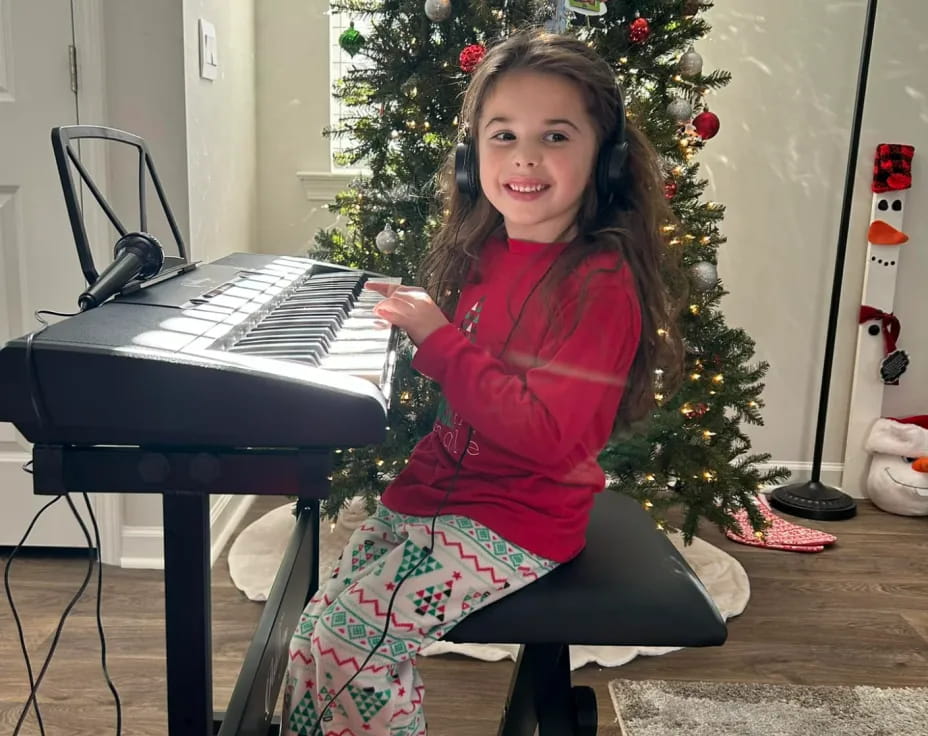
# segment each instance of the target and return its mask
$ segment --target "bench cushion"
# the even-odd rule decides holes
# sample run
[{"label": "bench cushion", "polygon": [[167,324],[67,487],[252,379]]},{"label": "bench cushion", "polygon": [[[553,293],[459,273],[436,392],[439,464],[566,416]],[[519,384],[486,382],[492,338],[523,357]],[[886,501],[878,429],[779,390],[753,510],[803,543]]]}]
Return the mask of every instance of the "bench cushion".
[{"label": "bench cushion", "polygon": [[682,647],[722,645],[727,635],[726,624],[692,569],[637,501],[609,489],[597,495],[588,529],[586,548],[575,559],[515,593],[467,617],[443,637],[447,641],[462,643],[563,643],[596,645]]}]

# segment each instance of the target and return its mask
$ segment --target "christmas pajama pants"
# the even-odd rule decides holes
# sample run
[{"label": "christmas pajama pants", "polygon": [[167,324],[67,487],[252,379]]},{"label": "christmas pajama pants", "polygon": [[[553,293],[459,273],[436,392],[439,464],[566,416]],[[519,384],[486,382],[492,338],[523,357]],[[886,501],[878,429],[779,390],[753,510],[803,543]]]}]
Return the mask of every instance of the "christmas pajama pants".
[{"label": "christmas pajama pants", "polygon": [[[422,706],[424,687],[414,664],[419,650],[438,639],[469,614],[516,591],[557,567],[557,563],[537,556],[505,540],[478,523],[461,516],[438,516],[433,541],[430,535],[432,519],[398,514],[379,505],[374,515],[355,530],[333,572],[305,608],[290,644],[290,659],[284,685],[283,732],[291,736],[426,736],[426,726]],[[383,634],[388,606],[395,593],[387,634],[359,674],[359,669]],[[357,674],[324,714],[320,725],[313,730],[320,713],[339,690]],[[398,589],[399,582],[425,557],[423,561]]]}]

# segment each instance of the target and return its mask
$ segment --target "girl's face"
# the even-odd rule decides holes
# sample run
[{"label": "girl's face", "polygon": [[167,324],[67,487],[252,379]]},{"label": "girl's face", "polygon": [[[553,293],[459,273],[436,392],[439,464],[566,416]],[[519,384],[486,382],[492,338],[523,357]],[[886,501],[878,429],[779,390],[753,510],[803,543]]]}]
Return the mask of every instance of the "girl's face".
[{"label": "girl's face", "polygon": [[556,239],[567,240],[574,236],[574,222],[586,187],[590,183],[598,144],[594,124],[588,113],[581,93],[569,80],[557,75],[526,71],[503,74],[485,99],[475,133],[478,149],[480,186],[490,202],[503,216],[509,238],[553,243]]}]

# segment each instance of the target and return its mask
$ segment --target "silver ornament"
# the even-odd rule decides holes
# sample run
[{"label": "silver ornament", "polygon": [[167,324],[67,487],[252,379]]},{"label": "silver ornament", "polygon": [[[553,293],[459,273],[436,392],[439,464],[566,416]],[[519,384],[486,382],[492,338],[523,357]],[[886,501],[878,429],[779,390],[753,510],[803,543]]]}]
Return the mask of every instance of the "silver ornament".
[{"label": "silver ornament", "polygon": [[433,22],[441,22],[446,20],[451,16],[451,0],[425,0],[424,9],[426,16]]},{"label": "silver ornament", "polygon": [[667,110],[668,114],[676,121],[682,123],[691,119],[693,111],[691,103],[687,99],[676,97],[668,105]]},{"label": "silver ornament", "polygon": [[691,77],[696,76],[702,73],[703,63],[703,59],[699,53],[695,51],[694,47],[690,46],[680,59],[678,64],[678,68],[681,74],[686,77]]},{"label": "silver ornament", "polygon": [[707,291],[715,287],[718,282],[718,274],[716,265],[705,261],[694,264],[689,270],[692,281],[696,289],[702,292]]},{"label": "silver ornament", "polygon": [[376,237],[375,242],[378,249],[385,254],[391,254],[396,250],[398,239],[396,233],[388,222],[385,227]]}]

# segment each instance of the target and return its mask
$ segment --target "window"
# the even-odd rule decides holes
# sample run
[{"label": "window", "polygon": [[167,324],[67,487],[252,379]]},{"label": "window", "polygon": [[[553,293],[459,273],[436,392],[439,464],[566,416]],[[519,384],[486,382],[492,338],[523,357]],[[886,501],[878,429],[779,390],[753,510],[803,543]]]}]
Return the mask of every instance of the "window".
[{"label": "window", "polygon": [[[337,128],[343,116],[363,114],[363,109],[347,106],[331,95],[336,83],[352,67],[370,66],[372,62],[360,53],[352,57],[339,46],[339,36],[354,22],[355,29],[367,37],[372,31],[370,18],[366,16],[352,17],[351,13],[345,11],[339,12],[333,9],[329,13],[330,43],[330,84],[329,88],[330,100],[330,127]],[[331,171],[341,173],[366,168],[364,160],[347,167],[338,164],[335,159],[336,155],[352,146],[351,136],[329,136]]]}]

